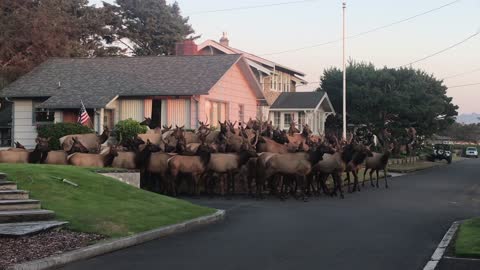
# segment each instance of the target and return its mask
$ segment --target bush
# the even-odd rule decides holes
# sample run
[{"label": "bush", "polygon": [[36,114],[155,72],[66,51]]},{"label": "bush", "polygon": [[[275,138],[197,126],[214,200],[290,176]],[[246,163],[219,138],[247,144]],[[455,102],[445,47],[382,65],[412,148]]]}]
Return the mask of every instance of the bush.
[{"label": "bush", "polygon": [[139,124],[141,123],[132,119],[126,119],[128,120],[123,120],[118,122],[115,126],[114,131],[116,137],[119,142],[123,142],[125,139],[132,138],[136,137],[139,134],[143,134],[147,132],[147,127]]},{"label": "bush", "polygon": [[77,123],[57,123],[51,124],[41,125],[37,126],[37,132],[39,137],[46,138],[50,138],[49,145],[52,150],[59,150],[60,148],[59,138],[67,135],[76,134],[82,134],[93,133],[93,130],[85,126],[81,125]]}]

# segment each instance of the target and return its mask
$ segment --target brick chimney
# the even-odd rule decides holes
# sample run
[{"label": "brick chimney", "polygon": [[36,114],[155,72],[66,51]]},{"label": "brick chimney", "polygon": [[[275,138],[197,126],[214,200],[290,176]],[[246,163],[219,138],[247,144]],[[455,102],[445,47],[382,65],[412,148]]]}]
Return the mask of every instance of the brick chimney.
[{"label": "brick chimney", "polygon": [[194,40],[190,39],[188,39],[181,42],[176,43],[175,50],[175,55],[180,56],[197,55],[198,53],[198,47]]},{"label": "brick chimney", "polygon": [[229,46],[229,40],[227,36],[227,33],[225,32],[223,32],[222,37],[220,39],[220,44],[227,47]]}]

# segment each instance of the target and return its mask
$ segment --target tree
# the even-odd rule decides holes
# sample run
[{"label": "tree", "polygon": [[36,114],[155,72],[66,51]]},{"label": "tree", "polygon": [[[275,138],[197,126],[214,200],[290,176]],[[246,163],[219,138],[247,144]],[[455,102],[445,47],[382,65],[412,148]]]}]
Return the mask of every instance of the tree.
[{"label": "tree", "polygon": [[[117,0],[115,6],[104,2],[104,6],[119,18],[114,26],[116,32],[115,39],[122,41],[125,38],[130,41],[123,43],[131,48],[134,54],[138,56],[151,55],[170,55],[174,54],[175,44],[185,39],[195,32],[188,23],[189,17],[183,18],[180,13],[180,9],[177,3],[167,4],[165,0]],[[199,37],[191,37],[195,39]],[[132,42],[132,46],[128,45]]]},{"label": "tree", "polygon": [[[396,136],[408,137],[405,129],[412,127],[416,129],[419,135],[429,136],[452,124],[457,113],[458,106],[452,104],[452,98],[446,96],[447,87],[440,81],[425,72],[408,68],[393,69],[389,68],[376,69],[372,64],[350,62],[347,68],[347,123],[358,125],[368,125],[377,133],[388,128]],[[342,70],[335,68],[331,68],[324,71],[319,89],[327,92],[340,118],[343,110],[342,99]]]},{"label": "tree", "polygon": [[86,57],[117,54],[119,49],[115,47],[106,47],[102,41],[104,36],[108,36],[110,31],[106,25],[109,17],[104,8],[96,8],[88,5],[88,0],[1,0],[0,5],[0,52],[0,89],[8,83],[29,71],[34,67],[49,57],[76,57],[81,56]]}]

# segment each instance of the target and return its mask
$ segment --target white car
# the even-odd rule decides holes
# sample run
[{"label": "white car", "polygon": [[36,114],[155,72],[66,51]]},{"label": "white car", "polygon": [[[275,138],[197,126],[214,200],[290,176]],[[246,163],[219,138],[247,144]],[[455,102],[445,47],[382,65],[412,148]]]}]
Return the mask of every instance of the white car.
[{"label": "white car", "polygon": [[467,147],[465,151],[466,158],[467,157],[473,157],[478,158],[478,151],[476,147]]}]

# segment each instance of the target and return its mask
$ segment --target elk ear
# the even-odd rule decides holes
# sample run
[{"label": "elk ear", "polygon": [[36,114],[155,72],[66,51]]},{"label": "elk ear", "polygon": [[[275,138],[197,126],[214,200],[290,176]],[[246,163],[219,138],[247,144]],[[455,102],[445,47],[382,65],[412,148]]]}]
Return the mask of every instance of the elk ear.
[{"label": "elk ear", "polygon": [[36,142],[38,145],[39,141],[39,139],[38,136],[35,140],[35,144]]}]

